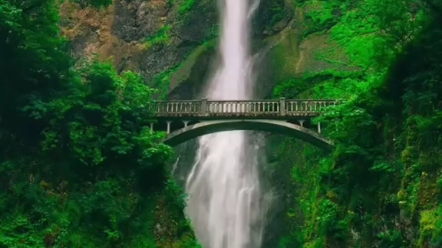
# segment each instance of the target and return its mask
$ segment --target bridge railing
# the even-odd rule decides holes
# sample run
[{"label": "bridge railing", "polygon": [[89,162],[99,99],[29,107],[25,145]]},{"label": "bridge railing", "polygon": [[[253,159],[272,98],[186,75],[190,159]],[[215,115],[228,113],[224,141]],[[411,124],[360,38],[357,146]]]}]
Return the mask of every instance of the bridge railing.
[{"label": "bridge railing", "polygon": [[157,115],[172,114],[192,114],[196,115],[200,114],[202,104],[200,100],[186,100],[182,101],[168,101],[154,102],[149,105],[151,111]]},{"label": "bridge railing", "polygon": [[224,116],[253,117],[261,116],[265,117],[278,116],[317,116],[323,108],[329,106],[339,104],[339,102],[335,100],[309,100],[287,99],[282,99],[275,100],[248,100],[226,101],[209,101],[205,99],[199,100],[184,100],[160,101],[149,104],[149,109],[158,117],[220,117]]}]

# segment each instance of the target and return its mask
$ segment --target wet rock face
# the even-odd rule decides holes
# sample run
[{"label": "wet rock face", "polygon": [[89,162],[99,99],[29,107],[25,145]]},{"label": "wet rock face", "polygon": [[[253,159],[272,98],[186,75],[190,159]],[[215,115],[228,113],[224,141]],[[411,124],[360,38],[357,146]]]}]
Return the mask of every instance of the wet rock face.
[{"label": "wet rock face", "polygon": [[171,7],[166,0],[152,0],[148,1],[142,0],[117,0],[115,3],[115,17],[114,22],[112,25],[112,32],[120,39],[126,42],[137,41],[141,40],[153,34],[163,25],[164,25]]},{"label": "wet rock face", "polygon": [[[101,10],[80,7],[67,1],[62,4],[60,11],[62,19],[62,29],[64,33],[71,42],[72,52],[75,57],[84,59],[98,53],[100,60],[111,59],[118,71],[133,70],[143,75],[147,83],[156,87],[154,82],[160,74],[172,73],[196,48],[215,36],[218,19],[216,8],[216,0],[204,0],[198,1],[192,6],[183,6],[186,2],[182,0],[172,2],[168,0],[116,0],[113,5]],[[170,79],[170,75],[165,75]]]},{"label": "wet rock face", "polygon": [[138,68],[140,73],[145,77],[148,82],[152,80],[156,75],[162,72],[167,70],[174,65],[179,64],[185,57],[188,54],[192,51],[192,47],[180,47],[182,48],[174,47],[166,47],[162,48],[155,48],[142,54],[141,55],[138,60]]},{"label": "wet rock face", "polygon": [[[185,99],[198,98],[213,71],[212,65],[216,59],[215,42],[219,27],[218,0],[200,0],[192,2],[184,0],[115,0],[113,5],[101,10],[80,7],[65,0],[61,7],[62,27],[64,33],[71,42],[73,55],[78,58],[85,58],[97,53],[101,60],[111,59],[118,71],[132,70],[143,75],[149,85],[153,87],[162,87],[171,99]],[[261,0],[252,21],[252,35],[253,53],[257,54],[255,62],[255,96],[260,98],[269,96],[277,83],[292,78],[301,77],[307,71],[324,70],[329,64],[315,60],[315,53],[320,50],[331,49],[327,43],[328,35],[306,37],[302,38],[302,24],[305,16],[303,8],[296,8],[292,0]],[[210,49],[206,49],[208,42],[212,44]]]},{"label": "wet rock face", "polygon": [[[217,35],[217,28],[219,20],[218,21],[219,17],[217,9],[217,0],[199,0],[195,6],[182,18],[179,23],[175,23],[177,27],[174,34],[183,42],[179,46],[191,46],[197,44],[201,44],[204,42],[213,38]],[[178,9],[177,13],[171,13],[176,18],[178,18],[184,14],[180,14],[180,9]]]},{"label": "wet rock face", "polygon": [[281,31],[286,27],[293,16],[294,5],[294,1],[278,0],[261,0],[258,8],[255,14],[253,21],[253,33],[256,38],[261,39],[268,37],[277,33]]},{"label": "wet rock face", "polygon": [[[64,33],[71,41],[73,54],[78,58],[86,58],[93,54],[98,54],[101,60],[111,59],[118,71],[132,70],[143,75],[149,85],[159,87],[157,82],[170,84],[169,89],[169,98],[180,99],[196,98],[203,90],[212,70],[210,66],[215,59],[214,44],[211,49],[203,49],[208,42],[213,42],[218,32],[219,15],[217,9],[219,0],[203,0],[197,1],[192,5],[185,5],[189,2],[182,0],[177,0],[172,2],[168,0],[115,0],[114,4],[106,9],[100,10],[88,8],[82,9],[72,3],[64,2],[61,8],[61,13]],[[255,44],[262,44],[262,40],[275,32],[279,34],[283,28],[287,28],[287,21],[291,19],[292,12],[284,0],[267,0],[261,1],[254,18],[254,23],[252,28],[256,34],[252,36]],[[259,97],[267,96],[273,87],[272,77],[265,77],[258,73],[260,77],[256,80],[260,90]],[[258,63],[257,70],[269,74],[275,73],[262,63]],[[262,45],[258,45],[257,50],[262,49]],[[265,57],[266,62],[272,60]]]}]

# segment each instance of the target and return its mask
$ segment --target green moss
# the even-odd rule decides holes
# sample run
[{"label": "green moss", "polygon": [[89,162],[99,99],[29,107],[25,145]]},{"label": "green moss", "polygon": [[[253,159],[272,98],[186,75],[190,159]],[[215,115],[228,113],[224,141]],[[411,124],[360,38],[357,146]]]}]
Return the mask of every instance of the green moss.
[{"label": "green moss", "polygon": [[270,59],[271,72],[275,72],[275,77],[273,80],[277,82],[280,82],[297,76],[297,64],[299,61],[299,57],[300,57],[297,39],[297,34],[293,30],[286,33],[282,33],[268,39],[266,42],[268,44],[276,43],[269,52],[268,56]]},{"label": "green moss", "polygon": [[175,65],[175,66],[160,73],[155,76],[152,81],[152,86],[156,88],[156,90],[157,96],[161,99],[165,99],[169,91],[170,81],[171,83],[172,76],[177,70],[180,66],[181,65]]},{"label": "green moss", "polygon": [[438,218],[438,216],[437,209],[434,209],[430,210],[425,210],[421,212],[421,217],[419,222],[420,226],[420,231],[421,235],[426,235],[424,234],[432,233],[436,228],[436,222]]},{"label": "green moss", "polygon": [[145,48],[149,48],[153,46],[159,46],[166,45],[170,43],[170,37],[169,33],[171,29],[171,26],[169,25],[165,25],[157,31],[155,35],[148,37],[145,39],[144,44],[147,47]]},{"label": "green moss", "polygon": [[196,1],[194,0],[183,0],[180,4],[180,6],[178,11],[180,14],[184,14],[188,12],[194,8]]},{"label": "green moss", "polygon": [[426,210],[421,211],[420,215],[419,226],[419,238],[417,243],[419,247],[424,247],[431,243],[441,244],[440,236],[442,233],[442,207],[440,206],[437,208]]},{"label": "green moss", "polygon": [[199,46],[190,53],[177,68],[173,73],[171,76],[173,80],[173,84],[178,85],[185,81],[189,78],[191,73],[194,68],[195,70],[195,65],[201,57],[209,51],[213,51],[214,49],[216,40],[212,39],[214,40],[208,41]]},{"label": "green moss", "polygon": [[163,99],[165,98],[169,92],[172,83],[174,87],[179,85],[189,79],[193,69],[195,69],[195,65],[202,56],[208,52],[213,50],[215,45],[215,40],[211,40],[206,42],[199,46],[195,49],[180,63],[158,74],[153,78],[152,82],[152,86],[156,88],[156,92],[159,97]]},{"label": "green moss", "polygon": [[291,15],[290,10],[291,9],[287,8],[287,4],[285,1],[277,0],[271,0],[265,5],[266,11],[267,9],[266,18],[268,15],[268,21],[266,21],[267,25],[266,25],[265,29],[267,32],[271,32],[279,22],[283,20],[287,20],[290,16]]},{"label": "green moss", "polygon": [[305,19],[303,24],[304,26],[304,31],[303,36],[305,37],[310,34],[327,30],[334,26],[339,20],[340,14],[346,10],[345,5],[340,5],[339,1],[306,1],[302,6],[303,9],[306,10]]}]

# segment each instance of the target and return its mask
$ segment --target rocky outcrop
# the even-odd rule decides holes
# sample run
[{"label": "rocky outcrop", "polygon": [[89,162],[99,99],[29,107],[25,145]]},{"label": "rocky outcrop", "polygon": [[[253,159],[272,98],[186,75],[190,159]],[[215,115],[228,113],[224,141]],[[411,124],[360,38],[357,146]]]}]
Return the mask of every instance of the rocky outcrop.
[{"label": "rocky outcrop", "polygon": [[[61,6],[60,11],[62,19],[62,31],[71,42],[73,55],[78,58],[87,58],[95,54],[102,60],[110,59],[119,71],[132,70],[141,73],[151,85],[160,88],[169,83],[171,76],[187,57],[192,56],[187,60],[195,60],[207,50],[201,49],[202,44],[213,37],[216,29],[217,17],[214,4],[211,0],[199,1],[191,7],[188,1],[178,1],[156,0],[135,0],[131,1],[115,0],[114,4],[104,9],[83,8],[70,2],[64,2]],[[173,84],[171,90],[178,85]],[[177,80],[181,82],[186,80]],[[184,67],[188,68],[189,64]]]},{"label": "rocky outcrop", "polygon": [[[110,59],[119,71],[132,70],[142,74],[148,84],[160,90],[162,96],[168,95],[172,99],[189,99],[198,97],[210,75],[215,54],[216,39],[218,27],[217,4],[216,0],[189,1],[183,0],[172,1],[164,0],[115,0],[114,4],[104,9],[81,8],[75,4],[64,2],[61,6],[63,32],[71,42],[73,55],[78,58],[86,58],[96,53],[101,60]],[[324,55],[333,57],[344,52],[339,52],[339,47],[329,41],[329,34],[325,33],[303,37],[305,17],[305,9],[296,8],[292,1],[280,0],[261,1],[253,20],[253,49],[256,54],[256,96],[263,97],[269,95],[276,84],[289,78],[300,77],[307,72],[315,72],[335,67]],[[317,60],[318,53],[323,57]]]}]

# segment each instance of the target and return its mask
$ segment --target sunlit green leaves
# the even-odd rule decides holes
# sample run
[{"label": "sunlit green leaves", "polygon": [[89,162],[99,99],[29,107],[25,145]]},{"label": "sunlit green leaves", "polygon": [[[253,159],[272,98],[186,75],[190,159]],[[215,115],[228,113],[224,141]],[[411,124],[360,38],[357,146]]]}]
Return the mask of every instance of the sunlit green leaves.
[{"label": "sunlit green leaves", "polygon": [[[153,89],[149,88],[141,76],[131,72],[118,75],[110,63],[101,63],[94,59],[74,69],[65,40],[60,37],[57,5],[51,0],[28,0],[24,1],[0,0],[0,133],[0,193],[0,246],[13,247],[43,247],[48,246],[71,247],[111,247],[129,243],[134,247],[147,247],[141,244],[155,244],[158,240],[153,236],[158,193],[164,190],[167,175],[164,164],[172,153],[172,149],[160,142],[163,134],[151,133],[147,127],[152,114],[146,106],[152,99]],[[173,195],[170,199],[176,200],[180,209],[169,209],[173,212],[176,232],[172,242],[182,234],[191,232],[182,212],[183,200],[177,190],[166,189],[165,194]],[[82,1],[95,7],[109,5],[111,1]],[[194,238],[186,234],[185,242],[194,242]]]},{"label": "sunlit green leaves", "polygon": [[[324,76],[324,72],[316,73],[316,77],[322,79],[321,84],[309,79],[291,84],[284,82],[274,92],[284,95],[297,90],[307,83],[315,84],[312,96],[319,98],[335,99],[342,98],[347,100],[344,104],[326,109],[324,114],[313,121],[325,127],[322,134],[334,141],[336,148],[331,156],[304,151],[302,158],[296,158],[292,175],[297,188],[286,190],[296,195],[296,215],[292,215],[294,225],[304,224],[297,232],[302,233],[301,239],[306,246],[361,247],[376,245],[382,247],[437,246],[441,244],[440,192],[441,156],[442,101],[441,24],[441,2],[429,0],[382,1],[378,0],[338,1],[353,6],[342,13],[342,18],[331,30],[331,39],[339,44],[326,51],[335,54],[340,52],[335,47],[344,47],[350,61],[344,59],[328,60],[328,54],[316,57],[320,60],[325,60],[337,66]],[[408,237],[391,221],[398,216],[405,218],[420,229],[413,238]],[[347,64],[360,68],[360,73],[341,76],[340,64]],[[294,157],[293,151],[300,149],[299,145],[286,153],[289,158]],[[320,229],[325,222],[329,232]],[[313,5],[319,1],[302,1]],[[384,231],[372,233],[382,227]],[[329,13],[325,11],[322,17],[327,17]],[[327,205],[327,200],[336,205]],[[297,96],[306,97],[305,92]],[[335,216],[331,210],[337,210]],[[296,235],[290,234],[291,239]]]}]

